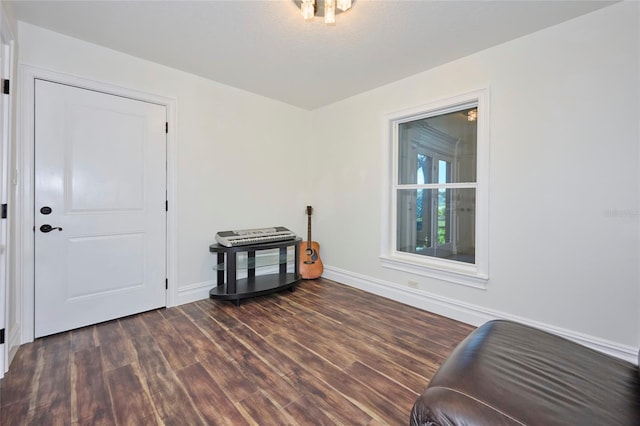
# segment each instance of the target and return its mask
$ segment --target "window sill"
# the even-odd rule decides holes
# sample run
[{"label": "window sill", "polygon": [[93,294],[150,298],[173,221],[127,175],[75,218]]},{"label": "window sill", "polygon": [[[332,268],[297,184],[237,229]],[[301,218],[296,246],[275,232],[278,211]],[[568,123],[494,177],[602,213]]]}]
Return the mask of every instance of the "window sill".
[{"label": "window sill", "polygon": [[460,262],[454,262],[442,259],[417,259],[413,256],[409,255],[395,254],[397,255],[384,255],[380,256],[381,265],[386,268],[397,270],[409,273],[428,277],[485,290],[489,275],[478,272],[478,265],[461,265]]}]

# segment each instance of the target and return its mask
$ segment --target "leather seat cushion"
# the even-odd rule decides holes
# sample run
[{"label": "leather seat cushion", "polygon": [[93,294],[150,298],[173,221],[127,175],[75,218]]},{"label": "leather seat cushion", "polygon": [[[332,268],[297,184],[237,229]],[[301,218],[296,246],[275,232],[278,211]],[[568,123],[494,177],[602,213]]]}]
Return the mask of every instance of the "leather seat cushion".
[{"label": "leather seat cushion", "polygon": [[634,364],[609,356],[553,334],[514,322],[500,320],[488,322],[469,335],[454,351],[434,376],[427,389],[414,404],[411,421],[414,425],[446,424],[527,425],[640,425],[640,377]]}]

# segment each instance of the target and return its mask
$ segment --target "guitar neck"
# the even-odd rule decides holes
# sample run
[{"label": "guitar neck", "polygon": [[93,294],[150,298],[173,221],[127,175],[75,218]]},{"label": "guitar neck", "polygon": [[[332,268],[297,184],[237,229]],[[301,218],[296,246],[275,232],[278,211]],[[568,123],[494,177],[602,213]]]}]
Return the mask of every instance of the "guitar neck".
[{"label": "guitar neck", "polygon": [[310,249],[311,249],[311,216],[309,213],[308,218],[308,231],[307,248]]}]

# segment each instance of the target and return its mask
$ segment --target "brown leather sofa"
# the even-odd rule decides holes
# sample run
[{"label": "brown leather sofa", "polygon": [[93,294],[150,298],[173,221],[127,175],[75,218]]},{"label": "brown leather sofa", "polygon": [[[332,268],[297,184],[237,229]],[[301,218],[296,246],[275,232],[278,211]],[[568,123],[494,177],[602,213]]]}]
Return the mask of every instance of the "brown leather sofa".
[{"label": "brown leather sofa", "polygon": [[487,323],[472,332],[450,355],[431,380],[428,387],[415,403],[411,414],[410,425],[423,425],[545,425],[640,425],[640,377],[637,365],[596,351],[550,333],[510,321],[496,320]]}]

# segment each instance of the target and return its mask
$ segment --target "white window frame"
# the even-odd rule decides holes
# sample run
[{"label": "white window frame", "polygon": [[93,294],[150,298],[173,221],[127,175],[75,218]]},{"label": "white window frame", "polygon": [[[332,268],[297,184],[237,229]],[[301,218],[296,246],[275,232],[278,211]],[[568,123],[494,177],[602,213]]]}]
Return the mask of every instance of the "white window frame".
[{"label": "white window frame", "polygon": [[[383,151],[382,155],[383,167],[382,219],[382,231],[380,260],[383,267],[460,284],[484,289],[489,278],[488,268],[489,252],[489,122],[489,88],[484,88],[409,109],[386,114],[384,118]],[[475,260],[473,264],[403,252],[396,250],[396,236],[397,218],[396,197],[398,185],[398,129],[400,124],[459,110],[470,105],[477,105],[477,140],[476,175]]]}]

